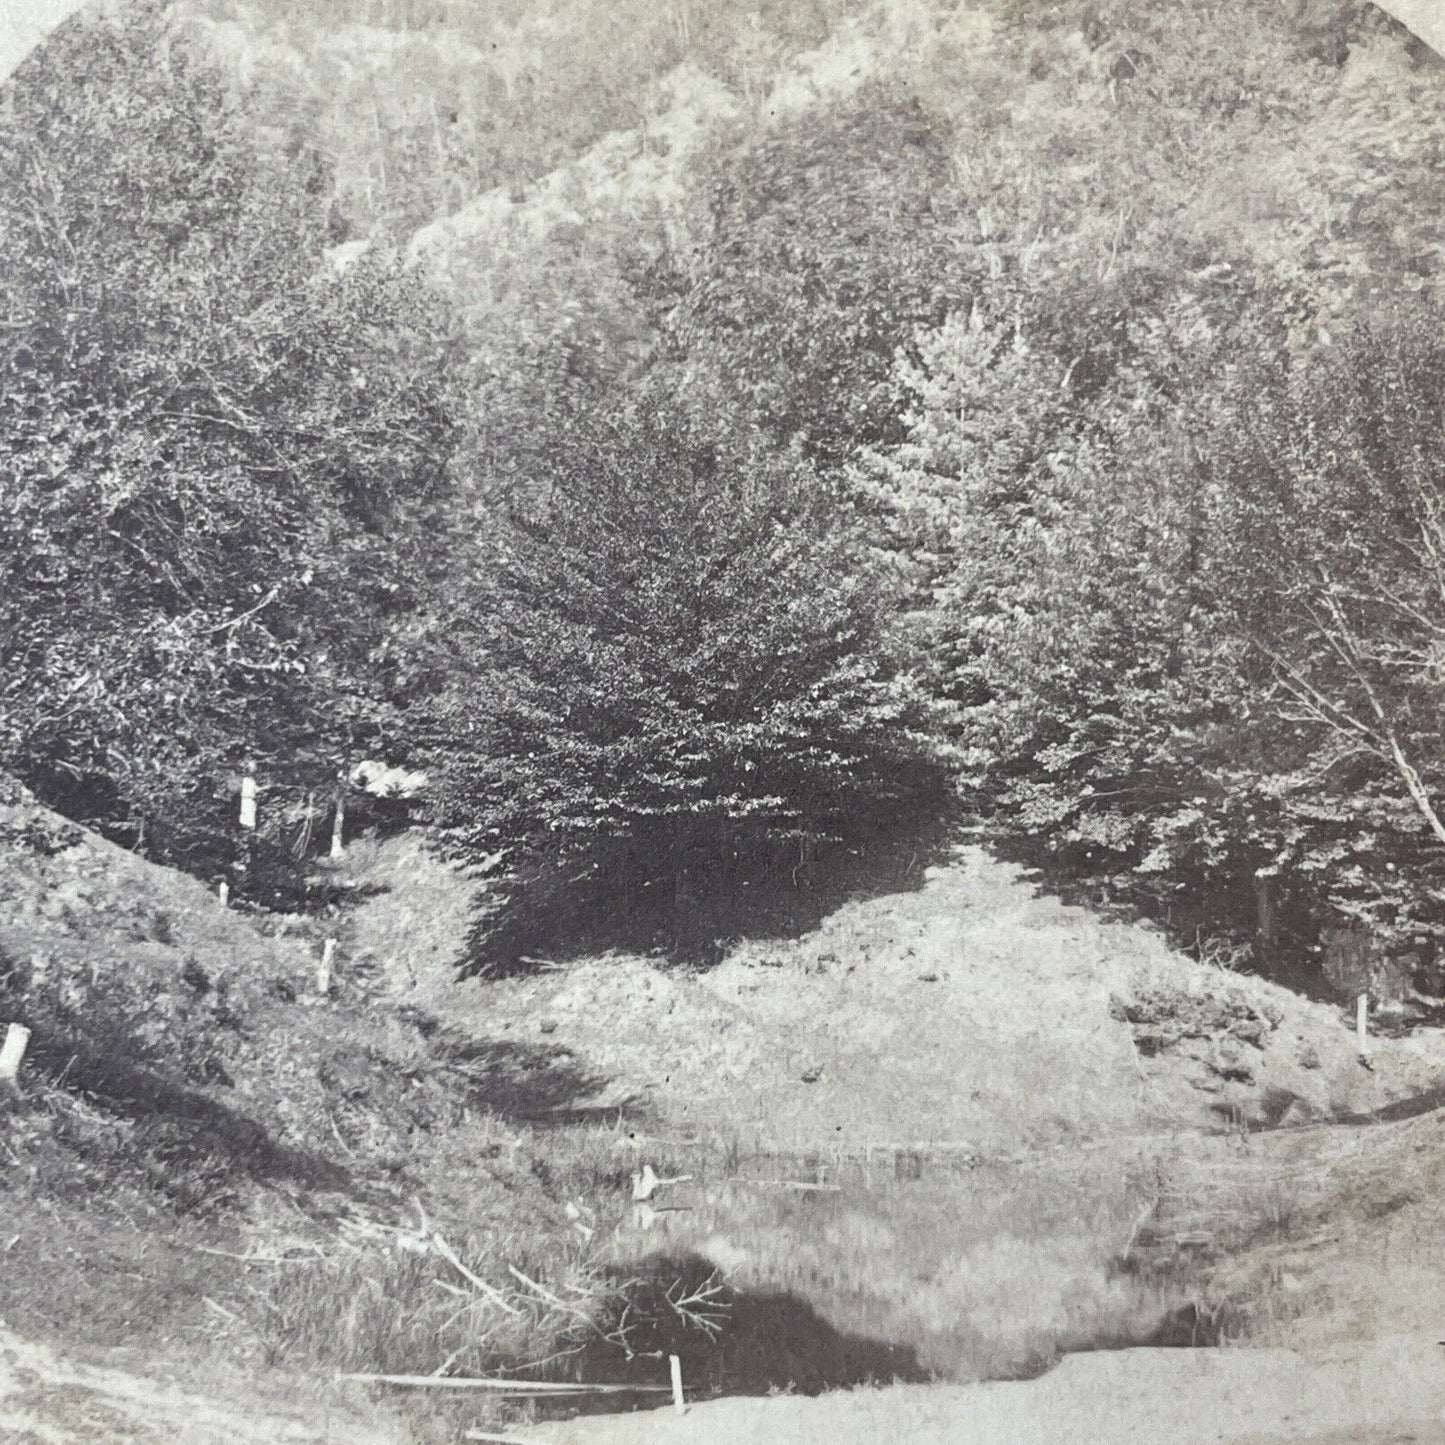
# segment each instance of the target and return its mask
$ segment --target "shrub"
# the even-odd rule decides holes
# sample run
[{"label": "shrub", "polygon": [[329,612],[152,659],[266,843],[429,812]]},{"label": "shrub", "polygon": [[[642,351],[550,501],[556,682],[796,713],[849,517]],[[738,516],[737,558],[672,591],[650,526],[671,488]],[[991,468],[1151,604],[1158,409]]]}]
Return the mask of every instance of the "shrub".
[{"label": "shrub", "polygon": [[551,477],[494,522],[456,647],[463,679],[442,711],[443,814],[458,852],[497,880],[481,933],[489,957],[519,946],[547,907],[558,925],[593,929],[602,915],[675,928],[695,906],[694,891],[787,876],[821,841],[854,842],[945,808],[951,786],[934,732],[936,715],[918,682],[907,642],[889,619],[886,581],[864,558],[836,510],[807,473],[751,464],[733,448],[639,406],[554,461]]}]

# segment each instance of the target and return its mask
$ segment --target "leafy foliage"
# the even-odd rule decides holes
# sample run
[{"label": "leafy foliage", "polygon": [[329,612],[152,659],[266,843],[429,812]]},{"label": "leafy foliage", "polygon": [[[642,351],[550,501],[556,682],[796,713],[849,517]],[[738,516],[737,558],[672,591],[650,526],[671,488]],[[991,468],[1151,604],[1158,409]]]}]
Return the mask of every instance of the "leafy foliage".
[{"label": "leafy foliage", "polygon": [[[493,880],[483,934],[498,956],[594,920],[601,898],[665,937],[708,891],[793,872],[816,838],[851,843],[961,789],[1001,845],[1205,932],[1221,930],[1297,956],[1342,910],[1395,940],[1437,927],[1443,737],[1436,734],[1440,584],[1434,325],[1442,237],[1433,195],[1445,115],[1433,62],[1369,5],[1208,0],[1179,17],[1135,0],[892,6],[627,5],[315,0],[305,36],[278,7],[202,6],[242,48],[260,87],[245,95],[155,15],[72,31],[18,77],[6,98],[0,260],[17,279],[0,343],[6,473],[0,756],[45,785],[105,779],[111,817],[176,815],[194,833],[243,756],[263,750],[295,802],[360,742],[409,736],[400,693],[444,691],[433,718],[453,842]],[[445,356],[428,298],[387,261],[385,238],[489,192],[508,224],[459,225],[454,288],[467,345]],[[438,508],[452,439],[442,373],[471,401],[444,520]],[[367,257],[334,276],[326,246],[368,228]]]},{"label": "leafy foliage", "polygon": [[723,403],[758,422],[780,447],[795,446],[824,467],[836,465],[858,446],[893,436],[898,407],[891,381],[894,354],[920,326],[937,325],[966,295],[967,270],[953,234],[954,216],[949,198],[947,138],[920,104],[867,90],[844,105],[818,107],[721,147],[696,183],[706,206],[695,251],[683,264],[684,289],[670,320],[672,344],[717,379]]},{"label": "leafy foliage", "polygon": [[212,64],[161,12],[143,7],[73,25],[23,67],[4,92],[0,145],[0,267],[8,281],[0,349],[0,758],[40,788],[116,824],[149,825],[152,843],[182,848],[203,838],[227,772],[256,757],[276,784],[298,790],[334,777],[350,746],[384,726],[389,634],[415,588],[420,524],[440,496],[450,432],[438,368],[443,337],[420,290],[378,260],[337,277],[326,272],[330,182],[314,153],[258,144],[255,122]]},{"label": "leafy foliage", "polygon": [[1309,887],[1388,937],[1441,926],[1444,827],[1436,807],[1445,783],[1445,735],[1440,732],[1443,477],[1439,457],[1445,426],[1438,311],[1415,307],[1362,325],[1273,395],[1258,376],[1240,409],[1242,423],[1221,440],[1214,466],[1253,546],[1220,566],[1221,582],[1234,596],[1239,629],[1269,668],[1271,746],[1285,832],[1270,867],[1307,875]]},{"label": "leafy foliage", "polygon": [[326,152],[336,158],[340,209],[359,236],[378,225],[404,231],[455,211],[491,189],[516,193],[611,133],[645,125],[666,75],[679,65],[722,80],[747,94],[769,83],[776,58],[820,43],[838,22],[862,7],[854,0],[680,0],[308,0],[267,0],[259,5],[208,0],[199,8],[252,44],[272,106],[305,120]]},{"label": "leafy foliage", "polygon": [[951,787],[933,735],[934,717],[901,639],[889,627],[881,583],[810,476],[751,460],[663,409],[638,406],[555,457],[545,486],[517,499],[486,541],[458,648],[462,680],[441,718],[449,767],[443,807],[458,851],[498,880],[483,936],[491,956],[524,946],[543,915],[554,932],[596,926],[597,910],[627,928],[697,931],[702,920],[688,916],[700,897],[794,871],[821,842],[859,842],[907,818],[944,811]]},{"label": "leafy foliage", "polygon": [[925,348],[909,442],[860,474],[860,496],[883,512],[886,538],[924,578],[929,619],[942,643],[937,686],[961,701],[968,793],[1003,843],[1066,874],[1150,905],[1191,929],[1259,936],[1265,952],[1311,945],[1318,929],[1344,913],[1401,942],[1439,927],[1441,742],[1438,719],[1439,388],[1435,313],[1428,310],[1355,331],[1315,356],[1293,356],[1282,334],[1254,328],[1249,355],[1240,355],[1238,327],[1180,369],[1179,331],[1138,347],[1139,362],[1082,410],[1062,394],[1060,360],[975,325],[947,329]]}]

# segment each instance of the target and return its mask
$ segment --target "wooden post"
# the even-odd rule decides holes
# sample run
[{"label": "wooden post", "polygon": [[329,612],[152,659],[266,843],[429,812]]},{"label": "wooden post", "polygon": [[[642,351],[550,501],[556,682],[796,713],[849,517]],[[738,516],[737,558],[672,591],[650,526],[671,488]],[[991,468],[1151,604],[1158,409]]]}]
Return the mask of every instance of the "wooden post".
[{"label": "wooden post", "polygon": [[4,1042],[0,1049],[0,1084],[6,1085],[13,1091],[18,1091],[18,1075],[31,1035],[30,1029],[13,1022],[8,1025]]},{"label": "wooden post", "polygon": [[258,789],[255,774],[255,762],[249,759],[244,762],[240,788],[240,803],[239,820],[243,836],[239,869],[243,890],[249,890],[254,884],[255,842],[258,808]]},{"label": "wooden post", "polygon": [[223,880],[219,883],[218,890],[218,895],[221,906],[226,908],[229,904],[229,885],[227,881]]},{"label": "wooden post", "polygon": [[239,825],[244,829],[253,830],[257,827],[257,784],[254,775],[249,769],[241,780]]},{"label": "wooden post", "polygon": [[669,1355],[672,1394],[675,1413],[680,1415],[685,1413],[685,1405],[683,1392],[681,1366],[680,1359],[676,1354]]},{"label": "wooden post", "polygon": [[343,792],[337,791],[330,852],[331,859],[338,859],[343,856],[345,803]]},{"label": "wooden post", "polygon": [[332,967],[337,941],[333,938],[328,938],[324,941],[322,959],[317,969],[317,983],[318,993],[323,997],[329,996],[332,982]]},{"label": "wooden post", "polygon": [[1368,1040],[1368,1012],[1369,1008],[1368,993],[1362,991],[1357,997],[1356,1022],[1358,1053],[1361,1059],[1368,1059],[1370,1054]]}]

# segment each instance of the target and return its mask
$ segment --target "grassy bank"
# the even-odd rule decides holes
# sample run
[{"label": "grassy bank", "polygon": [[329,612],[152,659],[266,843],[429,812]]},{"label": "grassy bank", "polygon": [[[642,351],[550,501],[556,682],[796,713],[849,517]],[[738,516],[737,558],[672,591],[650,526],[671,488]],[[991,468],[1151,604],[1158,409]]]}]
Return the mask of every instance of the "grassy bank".
[{"label": "grassy bank", "polygon": [[[517,1372],[559,1379],[627,1356],[628,1333],[617,1329],[630,1289],[599,1262],[597,1246],[628,1206],[630,1159],[615,1135],[594,1125],[533,1129],[519,1121],[576,1082],[563,1061],[471,1040],[391,995],[364,962],[340,956],[329,981],[317,969],[332,919],[251,914],[224,907],[197,881],[149,864],[60,819],[14,788],[0,802],[0,1018],[32,1029],[19,1097],[0,1100],[0,1206],[9,1226],[0,1240],[0,1316],[29,1335],[101,1358],[187,1371],[207,1387],[265,1366],[279,1382],[343,1372]],[[419,1438],[441,1437],[495,1409],[419,1396],[404,1411]],[[339,1403],[362,1398],[357,1386],[325,1388]]]}]

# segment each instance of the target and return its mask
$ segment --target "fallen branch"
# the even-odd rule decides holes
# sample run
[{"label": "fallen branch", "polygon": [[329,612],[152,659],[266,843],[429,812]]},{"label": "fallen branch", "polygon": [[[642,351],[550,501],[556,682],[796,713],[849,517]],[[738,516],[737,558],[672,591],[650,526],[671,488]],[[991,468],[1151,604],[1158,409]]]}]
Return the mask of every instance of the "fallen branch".
[{"label": "fallen branch", "polygon": [[843,1186],[831,1184],[799,1181],[757,1179],[753,1180],[739,1179],[732,1182],[755,1187],[774,1187],[801,1192],[843,1192]]},{"label": "fallen branch", "polygon": [[510,1264],[507,1268],[514,1278],[533,1291],[543,1300],[568,1313],[585,1313],[577,1306],[569,1304]]},{"label": "fallen branch", "polygon": [[471,1377],[439,1377],[428,1375],[395,1375],[358,1373],[338,1373],[336,1380],[372,1384],[388,1384],[406,1387],[460,1389],[479,1389],[524,1394],[531,1396],[571,1394],[588,1394],[670,1393],[670,1385],[597,1384],[558,1382],[532,1382],[510,1379]]},{"label": "fallen branch", "polygon": [[249,1264],[272,1265],[295,1264],[312,1264],[324,1261],[325,1256],[319,1252],[308,1255],[290,1255],[280,1256],[236,1253],[202,1245],[192,1245],[192,1251]]},{"label": "fallen branch", "polygon": [[430,1236],[431,1243],[441,1257],[455,1268],[477,1289],[483,1293],[503,1310],[514,1315],[519,1315],[523,1312],[508,1301],[502,1293],[477,1275],[466,1266],[447,1242],[433,1230]]},{"label": "fallen branch", "polygon": [[238,1324],[243,1323],[240,1316],[220,1304],[208,1296],[203,1296],[202,1301],[203,1305],[231,1323]]},{"label": "fallen branch", "polygon": [[400,1227],[359,1219],[342,1219],[339,1223],[344,1231],[374,1239],[386,1239],[399,1248],[422,1254],[433,1251],[460,1274],[472,1287],[509,1315],[520,1316],[523,1312],[500,1291],[469,1268],[455,1251],[432,1225],[418,1198],[415,1202],[420,1221],[418,1230],[414,1232]]}]

